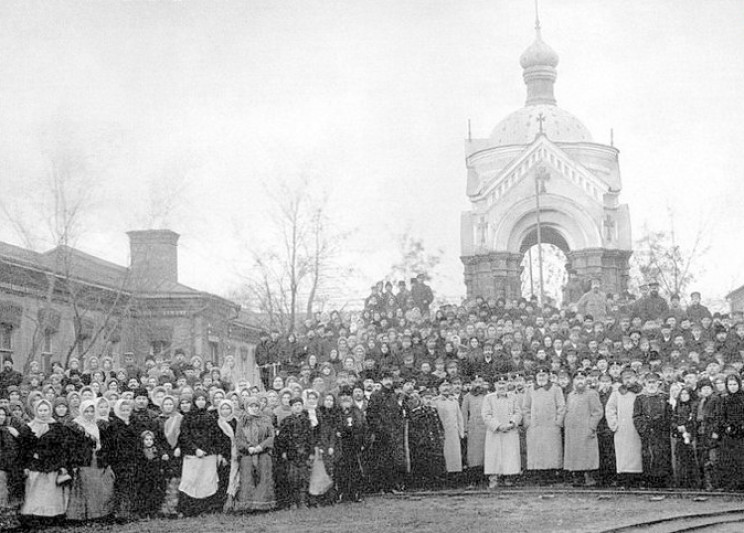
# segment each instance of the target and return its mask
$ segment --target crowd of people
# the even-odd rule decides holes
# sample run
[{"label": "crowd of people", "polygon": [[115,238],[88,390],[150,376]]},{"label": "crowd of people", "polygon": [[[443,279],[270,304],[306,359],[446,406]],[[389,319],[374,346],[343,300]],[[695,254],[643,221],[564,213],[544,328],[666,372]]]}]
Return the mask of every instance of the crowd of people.
[{"label": "crowd of people", "polygon": [[744,361],[744,316],[711,314],[694,292],[685,308],[676,294],[667,302],[652,279],[636,299],[604,294],[597,279],[590,290],[558,308],[526,299],[476,298],[461,305],[433,306],[433,294],[423,275],[406,283],[374,285],[361,312],[318,314],[284,335],[278,330],[263,332],[255,355],[262,382],[250,384],[235,374],[230,356],[220,366],[177,350],[171,358],[124,354],[121,361],[95,357],[54,364],[47,374],[33,361],[21,373],[6,355],[0,377],[0,528],[25,523],[191,516],[207,512],[245,512],[359,501],[365,493],[426,488],[568,483],[584,486],[623,487],[671,487],[711,490],[741,490],[744,485],[744,398],[740,374]]}]

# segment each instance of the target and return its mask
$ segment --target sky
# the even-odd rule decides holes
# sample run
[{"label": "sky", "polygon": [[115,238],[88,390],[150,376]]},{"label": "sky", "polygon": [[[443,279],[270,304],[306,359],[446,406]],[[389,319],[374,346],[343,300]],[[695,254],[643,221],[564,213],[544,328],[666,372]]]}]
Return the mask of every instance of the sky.
[{"label": "sky", "polygon": [[[467,209],[464,143],[470,119],[473,137],[486,137],[502,118],[524,105],[525,93],[518,57],[534,38],[534,8],[532,0],[371,0],[51,1],[5,0],[0,3],[0,186],[7,212],[42,229],[48,204],[40,200],[51,145],[85,154],[86,172],[79,186],[90,193],[91,206],[74,244],[82,250],[124,265],[128,262],[127,230],[166,226],[181,234],[179,253],[180,281],[202,290],[229,295],[251,264],[250,250],[267,245],[266,216],[273,184],[302,176],[329,195],[328,212],[338,227],[352,232],[344,247],[344,259],[356,266],[350,298],[364,297],[371,282],[384,276],[397,258],[397,236],[406,231],[424,240],[428,249],[443,249],[443,261],[432,282],[435,291],[453,299],[464,295],[459,241],[461,212]],[[609,143],[611,128],[620,157],[624,202],[629,204],[634,239],[648,229],[669,229],[671,211],[680,244],[689,245],[704,226],[708,251],[695,287],[717,298],[744,283],[744,247],[737,242],[744,225],[744,178],[738,155],[744,143],[744,0],[542,0],[539,7],[544,39],[560,56],[555,94],[559,105],[581,119],[597,142]],[[0,240],[23,244],[16,227],[6,221],[0,227]]]}]

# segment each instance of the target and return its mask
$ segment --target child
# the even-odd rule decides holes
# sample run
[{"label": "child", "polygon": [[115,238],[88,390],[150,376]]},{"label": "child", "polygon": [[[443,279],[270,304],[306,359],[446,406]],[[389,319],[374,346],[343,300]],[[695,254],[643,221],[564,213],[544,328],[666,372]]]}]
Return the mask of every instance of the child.
[{"label": "child", "polygon": [[285,483],[288,491],[288,502],[291,508],[306,508],[309,474],[308,463],[314,458],[311,454],[312,446],[312,438],[310,421],[304,408],[302,399],[296,397],[289,401],[293,413],[282,421],[276,440],[276,448],[277,454],[285,464],[286,479]]},{"label": "child", "polygon": [[163,461],[168,461],[168,455],[161,452],[155,443],[155,436],[152,431],[146,430],[141,433],[141,450],[135,476],[136,492],[135,511],[144,517],[154,517],[160,509],[165,493],[165,482],[163,468]]}]

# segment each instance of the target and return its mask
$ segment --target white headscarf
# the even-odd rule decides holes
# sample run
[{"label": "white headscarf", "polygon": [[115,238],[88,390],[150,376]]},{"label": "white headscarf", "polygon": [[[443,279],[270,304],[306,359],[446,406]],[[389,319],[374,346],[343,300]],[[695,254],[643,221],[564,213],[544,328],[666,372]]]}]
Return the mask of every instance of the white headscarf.
[{"label": "white headscarf", "polygon": [[[80,414],[72,420],[84,430],[86,434],[94,439],[96,443],[96,450],[100,450],[101,446],[100,437],[100,431],[96,422],[97,414],[96,401],[92,400],[84,400],[80,405]],[[85,410],[89,408],[94,408],[93,417],[89,419],[85,417]]]},{"label": "white headscarf", "polygon": [[[34,419],[27,424],[36,437],[39,438],[49,431],[49,425],[56,422],[53,417],[53,406],[47,399],[39,399],[34,405]],[[47,405],[49,408],[48,416],[41,418],[38,413],[39,406],[43,404]]]}]

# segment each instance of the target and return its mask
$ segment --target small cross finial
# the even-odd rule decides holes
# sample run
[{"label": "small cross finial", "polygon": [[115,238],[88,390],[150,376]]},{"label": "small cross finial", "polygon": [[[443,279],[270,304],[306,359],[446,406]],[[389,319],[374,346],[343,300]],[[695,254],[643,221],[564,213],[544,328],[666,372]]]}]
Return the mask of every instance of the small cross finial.
[{"label": "small cross finial", "polygon": [[542,135],[544,134],[543,127],[543,123],[544,123],[546,119],[543,113],[539,113],[539,114],[536,119],[538,121],[539,125],[539,134]]},{"label": "small cross finial", "polygon": [[540,24],[539,15],[538,0],[535,0],[535,28],[538,32],[541,28]]}]

